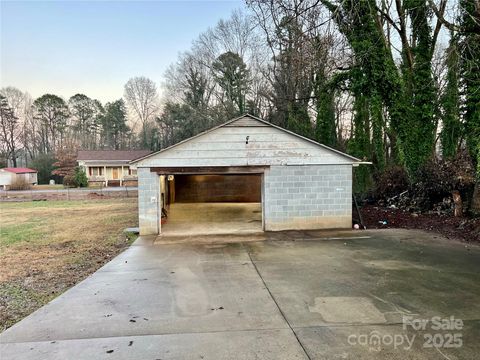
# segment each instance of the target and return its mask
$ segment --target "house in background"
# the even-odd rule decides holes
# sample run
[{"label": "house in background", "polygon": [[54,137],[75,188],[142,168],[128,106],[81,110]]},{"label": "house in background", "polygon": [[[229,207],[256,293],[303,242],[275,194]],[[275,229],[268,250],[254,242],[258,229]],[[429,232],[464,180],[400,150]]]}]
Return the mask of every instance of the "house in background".
[{"label": "house in background", "polygon": [[87,176],[90,185],[109,186],[137,186],[137,172],[136,167],[129,164],[133,160],[147,155],[152,152],[148,150],[79,150],[77,156],[77,162],[79,166],[83,168]]},{"label": "house in background", "polygon": [[4,190],[9,190],[12,184],[24,182],[30,185],[36,185],[38,181],[37,178],[37,171],[33,169],[27,168],[2,168],[0,171],[0,187]]}]

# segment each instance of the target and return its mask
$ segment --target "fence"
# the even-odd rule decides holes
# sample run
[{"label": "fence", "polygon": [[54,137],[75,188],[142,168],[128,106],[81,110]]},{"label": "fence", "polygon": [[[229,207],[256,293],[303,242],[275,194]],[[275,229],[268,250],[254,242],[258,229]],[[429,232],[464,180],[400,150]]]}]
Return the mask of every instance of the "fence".
[{"label": "fence", "polygon": [[136,187],[117,187],[113,188],[69,188],[61,189],[41,190],[31,189],[33,190],[10,191],[0,190],[0,201],[4,202],[13,201],[22,201],[65,200],[86,200],[108,198],[137,198],[138,194],[138,191]]}]

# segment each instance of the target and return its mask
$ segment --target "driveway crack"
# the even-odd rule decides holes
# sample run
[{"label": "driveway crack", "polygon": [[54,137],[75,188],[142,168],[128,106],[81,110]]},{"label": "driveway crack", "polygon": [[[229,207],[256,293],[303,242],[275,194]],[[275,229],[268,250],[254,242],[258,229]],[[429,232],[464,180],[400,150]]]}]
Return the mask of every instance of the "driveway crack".
[{"label": "driveway crack", "polygon": [[279,312],[288,326],[292,332],[296,339],[296,340],[302,349],[307,359],[312,360],[308,353],[306,349],[300,340],[297,334],[286,317],[274,296],[270,290],[251,256],[251,254],[248,250],[246,251],[253,266],[255,270],[262,282],[265,288],[266,289],[277,308]]}]

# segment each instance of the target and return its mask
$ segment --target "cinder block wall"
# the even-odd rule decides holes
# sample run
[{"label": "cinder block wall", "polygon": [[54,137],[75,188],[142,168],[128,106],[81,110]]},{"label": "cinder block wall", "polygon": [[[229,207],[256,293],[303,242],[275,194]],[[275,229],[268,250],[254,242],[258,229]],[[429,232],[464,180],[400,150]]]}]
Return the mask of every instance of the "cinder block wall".
[{"label": "cinder block wall", "polygon": [[350,228],[352,223],[352,165],[316,165],[312,166],[271,166],[264,174],[264,208],[265,230],[273,231],[293,229],[316,229],[339,228]]},{"label": "cinder block wall", "polygon": [[159,176],[155,173],[150,172],[150,168],[138,168],[138,196],[139,218],[140,235],[160,234],[160,226],[159,222],[160,216],[158,213],[159,191],[160,191],[159,184]]},{"label": "cinder block wall", "polygon": [[261,175],[247,175],[179,175],[175,176],[175,201],[187,203],[208,202],[261,202]]}]

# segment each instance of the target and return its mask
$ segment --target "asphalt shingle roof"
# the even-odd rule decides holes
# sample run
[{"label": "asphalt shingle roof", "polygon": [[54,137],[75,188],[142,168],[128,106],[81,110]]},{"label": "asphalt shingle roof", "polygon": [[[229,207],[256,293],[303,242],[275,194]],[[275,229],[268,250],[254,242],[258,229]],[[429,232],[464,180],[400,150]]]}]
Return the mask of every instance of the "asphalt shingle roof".
[{"label": "asphalt shingle roof", "polygon": [[18,174],[29,173],[37,173],[37,170],[32,169],[28,168],[4,168],[1,170],[3,170],[14,173]]},{"label": "asphalt shingle roof", "polygon": [[77,156],[77,160],[94,160],[107,161],[111,160],[118,161],[124,160],[125,161],[130,161],[147,155],[152,152],[149,150],[79,150]]}]

